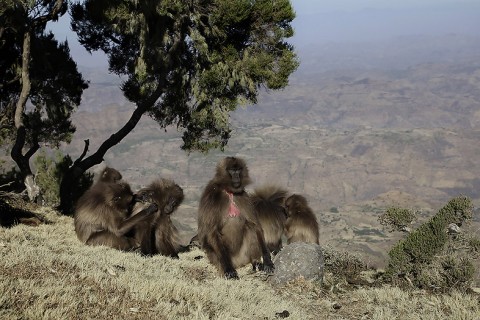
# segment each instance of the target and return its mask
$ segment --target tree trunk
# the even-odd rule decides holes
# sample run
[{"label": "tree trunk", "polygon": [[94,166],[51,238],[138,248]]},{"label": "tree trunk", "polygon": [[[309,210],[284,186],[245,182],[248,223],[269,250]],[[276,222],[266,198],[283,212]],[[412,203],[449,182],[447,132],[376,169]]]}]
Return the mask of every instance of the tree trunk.
[{"label": "tree trunk", "polygon": [[16,105],[14,120],[15,126],[17,130],[15,142],[11,151],[11,156],[19,168],[30,201],[35,201],[39,194],[40,189],[36,184],[33,174],[31,170],[29,161],[32,155],[39,149],[39,145],[35,143],[24,156],[23,149],[25,145],[26,137],[26,129],[23,122],[23,116],[26,104],[30,93],[31,87],[29,68],[31,49],[31,35],[29,31],[24,32],[22,59],[22,70],[21,72],[22,88],[19,98]]},{"label": "tree trunk", "polygon": [[23,120],[23,115],[26,103],[30,94],[31,86],[29,70],[30,55],[31,49],[31,36],[29,30],[24,33],[23,47],[22,58],[22,67],[21,74],[22,88],[16,107],[14,119],[15,126],[18,130],[22,127],[24,127]]}]

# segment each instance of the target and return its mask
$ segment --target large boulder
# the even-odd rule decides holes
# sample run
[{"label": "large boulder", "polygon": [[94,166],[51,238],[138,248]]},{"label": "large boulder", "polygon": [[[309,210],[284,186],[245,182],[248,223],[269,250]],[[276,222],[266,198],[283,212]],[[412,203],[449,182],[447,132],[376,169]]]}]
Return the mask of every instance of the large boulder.
[{"label": "large boulder", "polygon": [[321,247],[316,244],[298,242],[294,242],[284,247],[276,256],[274,260],[275,269],[274,274],[270,279],[273,285],[282,285],[292,280],[302,277],[307,280],[319,281],[321,285],[323,280],[324,268],[324,258]]}]

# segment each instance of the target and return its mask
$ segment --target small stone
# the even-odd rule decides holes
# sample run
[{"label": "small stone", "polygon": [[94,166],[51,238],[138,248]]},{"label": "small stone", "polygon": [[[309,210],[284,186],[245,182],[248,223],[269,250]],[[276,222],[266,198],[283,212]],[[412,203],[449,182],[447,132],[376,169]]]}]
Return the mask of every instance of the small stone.
[{"label": "small stone", "polygon": [[451,234],[457,234],[461,233],[461,229],[460,228],[457,224],[453,223],[452,223],[448,225],[448,233]]},{"label": "small stone", "polygon": [[289,313],[287,310],[283,310],[285,311],[277,313],[274,315],[279,318],[285,318],[289,317],[290,314]]},{"label": "small stone", "polygon": [[334,308],[332,309],[338,310],[342,307],[341,304],[340,304],[336,302],[334,303],[333,303],[332,307]]}]

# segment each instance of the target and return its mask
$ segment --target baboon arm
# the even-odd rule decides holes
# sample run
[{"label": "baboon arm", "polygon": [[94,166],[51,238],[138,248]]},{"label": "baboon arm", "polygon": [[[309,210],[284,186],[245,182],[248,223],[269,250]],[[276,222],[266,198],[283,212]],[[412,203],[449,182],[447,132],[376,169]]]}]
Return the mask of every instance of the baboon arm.
[{"label": "baboon arm", "polygon": [[157,205],[155,204],[151,204],[150,206],[136,214],[122,221],[121,222],[118,226],[117,230],[113,232],[118,236],[123,236],[135,227],[139,222],[143,221],[151,214],[157,211],[158,209]]}]

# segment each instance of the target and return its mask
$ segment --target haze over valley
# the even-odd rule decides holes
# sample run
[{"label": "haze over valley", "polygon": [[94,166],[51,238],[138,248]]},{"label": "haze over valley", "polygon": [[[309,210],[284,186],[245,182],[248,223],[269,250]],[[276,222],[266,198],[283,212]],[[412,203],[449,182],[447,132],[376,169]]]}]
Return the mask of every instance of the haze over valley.
[{"label": "haze over valley", "polygon": [[[355,50],[339,44],[324,50],[300,52],[302,67],[291,77],[291,85],[279,92],[262,92],[258,105],[240,107],[231,117],[233,133],[225,152],[213,151],[207,155],[197,153],[187,154],[181,150],[181,133],[175,128],[161,129],[149,117],[144,117],[136,129],[106,155],[106,163],[120,170],[136,189],[159,176],[173,178],[185,189],[186,198],[177,215],[176,221],[184,232],[186,242],[196,229],[196,209],[201,190],[212,176],[217,161],[224,156],[233,155],[245,158],[254,182],[250,189],[266,183],[280,184],[293,192],[305,194],[319,218],[322,243],[364,253],[372,263],[383,265],[387,248],[401,235],[387,233],[376,220],[387,206],[398,205],[420,211],[419,221],[423,221],[447,202],[451,197],[464,194],[472,198],[478,207],[480,198],[480,165],[476,158],[480,153],[480,59],[480,39],[471,36],[447,35],[446,36],[402,37],[370,44],[351,44]],[[75,159],[82,152],[84,139],[90,139],[90,147],[93,152],[101,142],[124,124],[134,108],[124,99],[118,87],[120,79],[91,68],[83,68],[84,75],[92,82],[74,119],[77,129],[74,141],[64,149]]]}]

